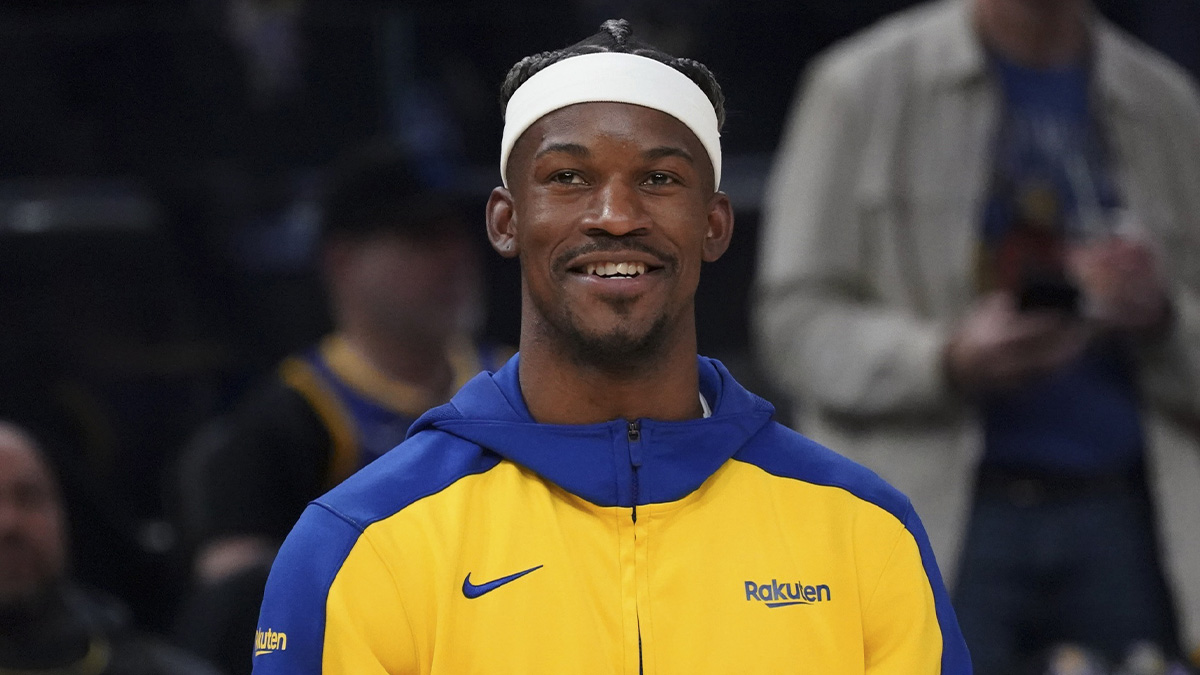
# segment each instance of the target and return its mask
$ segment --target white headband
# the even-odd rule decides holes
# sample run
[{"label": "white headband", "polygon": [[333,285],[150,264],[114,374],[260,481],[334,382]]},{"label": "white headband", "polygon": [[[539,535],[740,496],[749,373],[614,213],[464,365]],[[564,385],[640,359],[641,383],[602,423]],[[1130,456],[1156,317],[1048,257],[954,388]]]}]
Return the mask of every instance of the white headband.
[{"label": "white headband", "polygon": [[683,73],[654,59],[627,53],[601,52],[570,57],[549,66],[533,75],[514,92],[506,107],[500,166],[503,183],[507,187],[507,163],[511,152],[519,137],[540,118],[551,112],[574,104],[588,102],[615,102],[635,104],[665,112],[685,124],[698,138],[710,157],[714,172],[715,186],[719,188],[721,175],[721,153],[717,118],[713,105],[701,89]]}]

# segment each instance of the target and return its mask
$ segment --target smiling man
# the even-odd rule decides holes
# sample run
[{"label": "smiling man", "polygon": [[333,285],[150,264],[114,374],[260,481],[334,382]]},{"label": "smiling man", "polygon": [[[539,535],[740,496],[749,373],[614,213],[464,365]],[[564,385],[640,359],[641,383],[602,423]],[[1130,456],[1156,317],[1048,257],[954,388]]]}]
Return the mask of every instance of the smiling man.
[{"label": "smiling man", "polygon": [[697,355],[694,301],[702,263],[720,258],[733,234],[732,208],[720,185],[722,94],[710,72],[695,61],[670,57],[631,39],[628,23],[610,20],[592,38],[563,50],[531,56],[513,67],[504,85],[505,127],[500,159],[504,186],[493,191],[487,208],[488,236],[499,254],[520,259],[523,280],[521,352],[499,371],[478,376],[413,426],[405,443],[309,506],[283,546],[270,576],[256,643],[255,673],[851,673],[889,674],[970,673],[970,663],[925,534],[907,499],[865,469],[771,421],[773,407],[741,387],[720,363]]}]

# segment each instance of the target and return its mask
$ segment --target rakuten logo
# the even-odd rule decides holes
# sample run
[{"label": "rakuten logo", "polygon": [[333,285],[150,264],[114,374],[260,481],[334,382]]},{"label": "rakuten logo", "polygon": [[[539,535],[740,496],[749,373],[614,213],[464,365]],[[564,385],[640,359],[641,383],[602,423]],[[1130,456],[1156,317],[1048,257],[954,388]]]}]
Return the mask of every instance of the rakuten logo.
[{"label": "rakuten logo", "polygon": [[801,604],[810,604],[831,601],[831,592],[828,585],[805,585],[800,582],[790,583],[780,583],[777,579],[773,579],[768,583],[758,583],[751,581],[744,581],[745,600],[763,602],[770,608]]}]

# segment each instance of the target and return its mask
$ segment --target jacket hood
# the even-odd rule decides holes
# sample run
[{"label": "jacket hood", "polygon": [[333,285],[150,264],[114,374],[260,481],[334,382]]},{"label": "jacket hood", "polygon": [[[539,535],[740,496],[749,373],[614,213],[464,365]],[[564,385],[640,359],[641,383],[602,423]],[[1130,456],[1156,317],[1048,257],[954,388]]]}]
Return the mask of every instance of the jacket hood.
[{"label": "jacket hood", "polygon": [[[709,418],[675,422],[647,419],[614,421],[587,425],[542,425],[533,420],[520,393],[517,353],[496,373],[484,372],[473,378],[446,404],[430,410],[413,424],[408,433],[409,437],[434,430],[465,439],[526,468],[570,492],[600,506],[622,506],[677,501],[696,489],[770,421],[775,411],[772,405],[743,388],[718,360],[698,356],[700,391],[713,410]],[[638,434],[630,434],[631,423],[636,423]]]}]

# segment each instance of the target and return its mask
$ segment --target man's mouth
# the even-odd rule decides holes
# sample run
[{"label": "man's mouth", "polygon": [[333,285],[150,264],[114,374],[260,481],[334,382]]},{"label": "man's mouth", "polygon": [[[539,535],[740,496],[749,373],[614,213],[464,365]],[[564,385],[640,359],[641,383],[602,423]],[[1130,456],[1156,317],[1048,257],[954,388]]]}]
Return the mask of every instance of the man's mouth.
[{"label": "man's mouth", "polygon": [[634,278],[646,273],[647,269],[646,264],[639,262],[598,262],[585,264],[583,271],[587,275],[592,275],[607,279],[612,278]]}]

